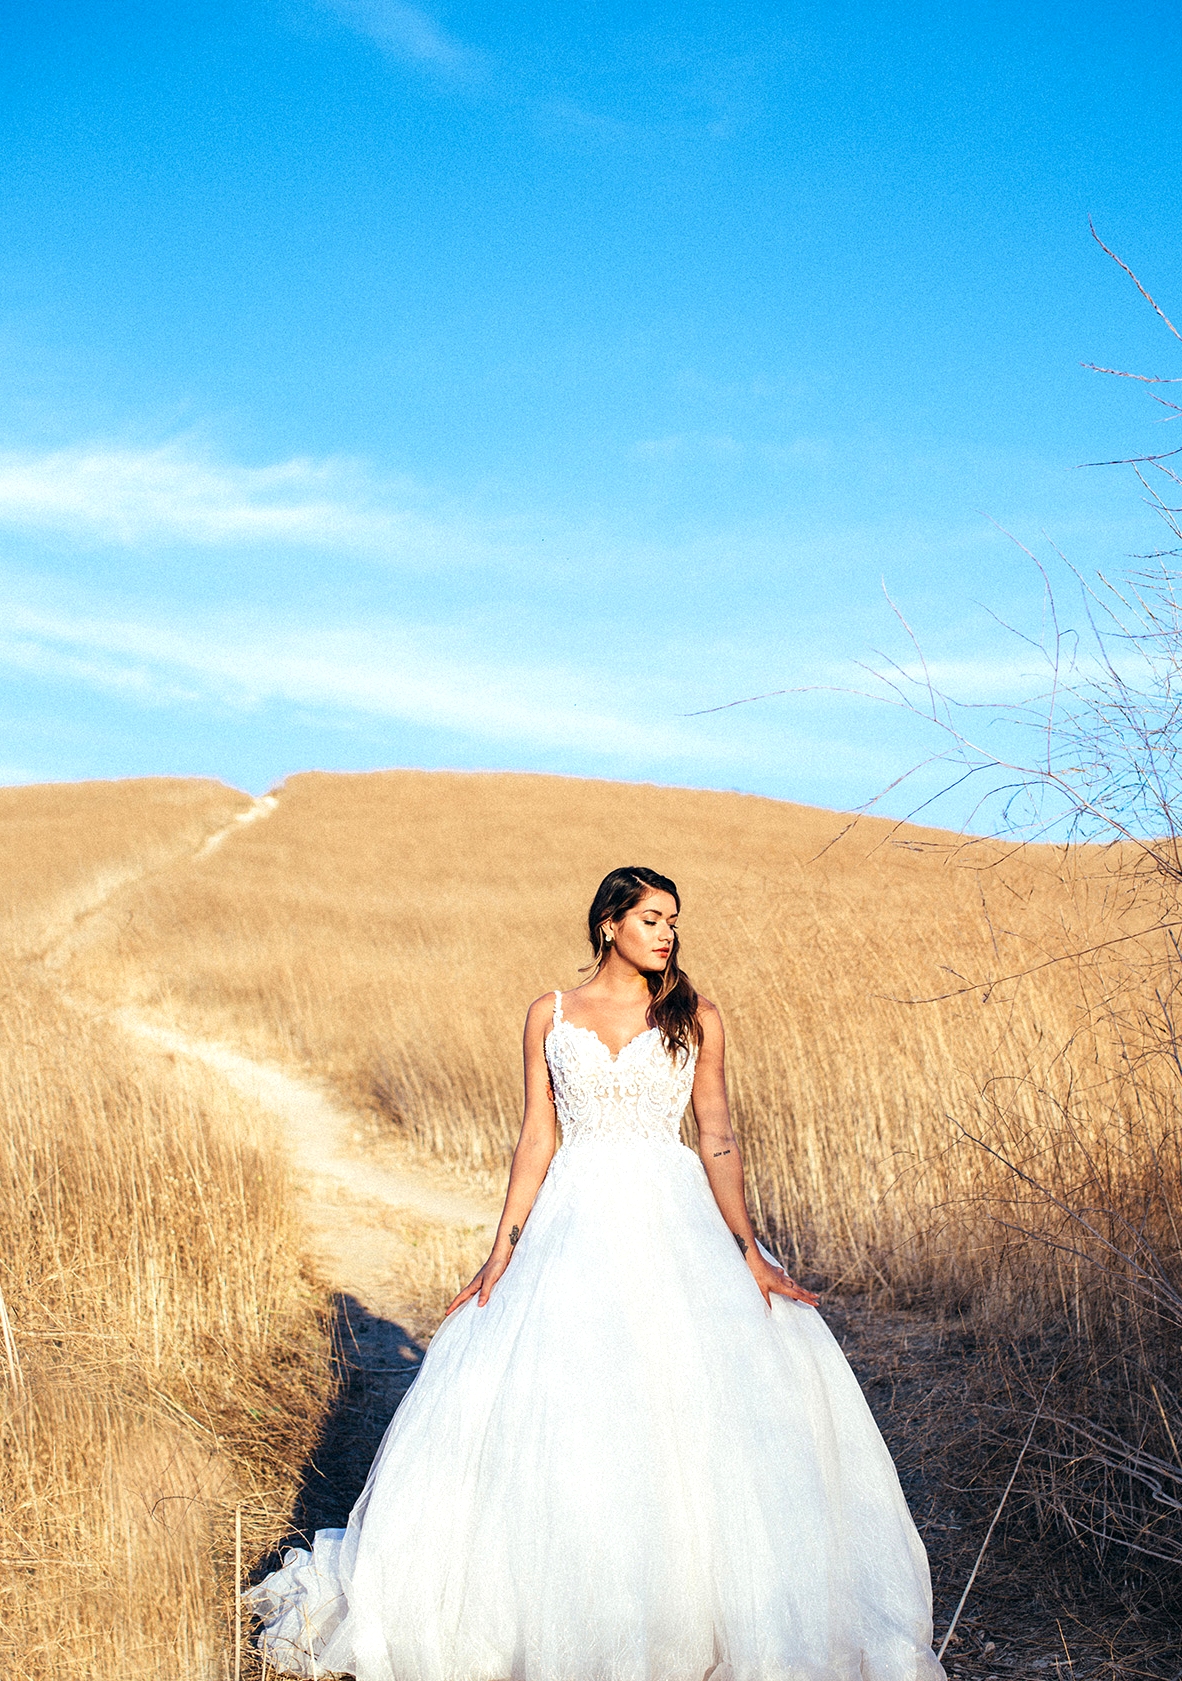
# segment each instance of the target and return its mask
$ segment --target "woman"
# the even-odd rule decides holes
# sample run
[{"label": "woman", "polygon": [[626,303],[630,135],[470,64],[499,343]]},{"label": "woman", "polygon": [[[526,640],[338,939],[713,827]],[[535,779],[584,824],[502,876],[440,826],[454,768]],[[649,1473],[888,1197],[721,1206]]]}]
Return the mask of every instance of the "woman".
[{"label": "woman", "polygon": [[[726,1102],[721,1018],[678,969],[677,887],[647,868],[622,868],[603,879],[588,916],[595,972],[576,992],[548,994],[530,1006],[524,1033],[526,1107],[500,1224],[488,1261],[455,1300],[385,1438],[346,1530],[326,1530],[247,1596],[263,1623],[262,1645],[277,1670],[310,1676],[342,1672],[367,1681],[933,1681],[944,1674],[932,1653],[928,1565],[887,1451],[848,1365],[805,1291],[759,1246],[745,1205],[742,1168]],[[680,1144],[680,1120],[692,1100],[701,1158]]]}]

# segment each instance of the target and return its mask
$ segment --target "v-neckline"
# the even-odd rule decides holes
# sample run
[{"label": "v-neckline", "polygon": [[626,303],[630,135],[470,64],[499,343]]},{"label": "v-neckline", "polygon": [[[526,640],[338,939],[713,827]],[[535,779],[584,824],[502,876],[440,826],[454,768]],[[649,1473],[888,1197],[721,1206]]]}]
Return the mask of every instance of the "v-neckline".
[{"label": "v-neckline", "polygon": [[570,1022],[564,1014],[561,1021],[574,1031],[589,1035],[603,1050],[612,1064],[617,1063],[622,1055],[629,1047],[657,1030],[654,1025],[643,1030],[624,1043],[616,1053],[612,1053],[607,1045],[594,1029]]}]

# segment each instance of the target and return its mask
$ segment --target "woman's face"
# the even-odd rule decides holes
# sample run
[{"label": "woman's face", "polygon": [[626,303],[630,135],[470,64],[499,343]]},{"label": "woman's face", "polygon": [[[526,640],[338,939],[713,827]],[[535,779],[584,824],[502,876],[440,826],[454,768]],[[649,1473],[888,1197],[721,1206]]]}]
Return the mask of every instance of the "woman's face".
[{"label": "woman's face", "polygon": [[671,895],[662,891],[654,890],[609,926],[616,948],[623,958],[644,972],[663,971],[667,965],[672,951],[678,916],[677,903]]}]

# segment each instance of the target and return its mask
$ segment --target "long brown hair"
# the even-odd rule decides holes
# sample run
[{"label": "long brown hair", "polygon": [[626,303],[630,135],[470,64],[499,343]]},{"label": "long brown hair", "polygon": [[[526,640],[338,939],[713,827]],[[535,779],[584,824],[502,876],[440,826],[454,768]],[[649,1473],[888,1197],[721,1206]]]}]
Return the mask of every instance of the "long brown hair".
[{"label": "long brown hair", "polygon": [[[702,1031],[697,1013],[699,995],[687,976],[678,968],[679,938],[675,929],[672,949],[665,970],[646,975],[651,997],[649,1014],[669,1054],[687,1056],[702,1045]],[[675,882],[644,866],[631,866],[612,869],[599,885],[587,915],[589,936],[597,970],[608,953],[604,924],[618,920],[653,890],[670,894],[680,912],[680,898]]]}]

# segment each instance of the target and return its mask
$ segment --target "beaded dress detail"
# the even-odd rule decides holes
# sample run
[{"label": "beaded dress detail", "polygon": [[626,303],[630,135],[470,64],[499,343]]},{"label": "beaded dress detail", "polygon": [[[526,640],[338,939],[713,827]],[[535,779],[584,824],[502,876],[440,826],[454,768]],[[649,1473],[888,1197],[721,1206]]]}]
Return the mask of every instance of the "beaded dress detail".
[{"label": "beaded dress detail", "polygon": [[260,1639],[273,1672],[371,1681],[941,1681],[943,1671],[932,1654],[928,1564],[885,1445],[846,1361],[818,1311],[776,1296],[768,1309],[712,1195],[701,1160],[678,1137],[695,1076],[695,1057],[672,1058],[652,1028],[612,1055],[594,1033],[566,1021],[558,993],[545,1051],[563,1137],[505,1272],[482,1309],[474,1298],[443,1322],[387,1432],[345,1530],[324,1530],[245,1596],[261,1624]]},{"label": "beaded dress detail", "polygon": [[691,1099],[697,1051],[674,1059],[665,1049],[658,1030],[652,1027],[631,1040],[614,1057],[594,1031],[567,1023],[562,1011],[562,993],[556,993],[553,1024],[545,1045],[564,1148],[590,1142],[656,1141],[679,1145],[681,1119]]}]

